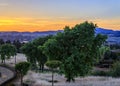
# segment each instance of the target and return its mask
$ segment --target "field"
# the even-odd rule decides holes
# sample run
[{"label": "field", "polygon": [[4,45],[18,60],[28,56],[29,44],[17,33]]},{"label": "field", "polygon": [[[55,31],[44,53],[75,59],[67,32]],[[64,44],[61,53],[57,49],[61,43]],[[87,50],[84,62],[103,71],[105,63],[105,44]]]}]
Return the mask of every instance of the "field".
[{"label": "field", "polygon": [[[58,81],[58,82],[55,83],[55,86],[120,86],[120,78],[105,77],[93,76],[87,76],[83,78],[84,77],[79,77],[74,79],[76,80],[75,82],[71,82],[71,83],[66,82],[66,78],[64,78],[64,75],[55,74],[55,75],[54,79]],[[24,82],[28,84],[31,84],[33,86],[51,86],[51,83],[49,82],[47,82],[51,80],[51,74],[50,72],[44,73],[37,73],[32,71],[28,71],[27,75],[24,76]],[[22,61],[26,61],[26,59],[25,55],[21,54],[17,54],[17,63]],[[6,63],[12,66],[14,66],[14,59],[13,57],[5,62],[8,62]],[[17,79],[14,83],[18,85],[20,83],[19,81],[21,80]]]}]

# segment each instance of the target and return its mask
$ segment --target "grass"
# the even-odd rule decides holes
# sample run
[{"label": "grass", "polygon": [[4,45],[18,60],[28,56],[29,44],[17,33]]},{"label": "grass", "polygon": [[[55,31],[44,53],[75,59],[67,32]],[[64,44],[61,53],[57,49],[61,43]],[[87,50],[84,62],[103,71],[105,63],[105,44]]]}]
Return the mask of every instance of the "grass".
[{"label": "grass", "polygon": [[93,71],[95,72],[91,73],[91,75],[96,76],[110,76],[110,71]]}]

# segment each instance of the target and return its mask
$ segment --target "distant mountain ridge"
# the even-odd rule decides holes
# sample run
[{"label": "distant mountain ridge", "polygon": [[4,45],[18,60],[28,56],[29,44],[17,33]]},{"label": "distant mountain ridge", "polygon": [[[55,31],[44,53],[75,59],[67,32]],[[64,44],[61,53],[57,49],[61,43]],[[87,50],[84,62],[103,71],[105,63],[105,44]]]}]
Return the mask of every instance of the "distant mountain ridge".
[{"label": "distant mountain ridge", "polygon": [[[9,40],[13,41],[14,40],[20,40],[21,42],[26,41],[30,41],[36,38],[49,35],[54,35],[59,32],[63,32],[63,30],[59,30],[57,31],[48,31],[38,32],[40,31],[32,32],[19,32],[15,31],[7,32],[0,32],[0,39],[4,39],[4,41]],[[95,31],[96,34],[100,34],[98,33],[105,35],[109,36],[108,37],[107,41],[110,43],[114,43],[115,45],[115,43],[120,44],[120,31],[119,30],[117,31],[107,29],[101,28],[96,28]]]},{"label": "distant mountain ridge", "polygon": [[116,38],[116,36],[120,37],[120,31],[118,30],[114,30],[116,31],[107,29],[100,28],[96,28],[95,32],[96,32],[97,35],[99,33],[109,35],[107,34],[111,35],[110,34],[115,36]]},{"label": "distant mountain ridge", "polygon": [[95,33],[97,34],[101,33],[99,34],[107,35],[108,37],[107,42],[110,44],[119,44],[120,46],[120,30],[114,30],[116,31],[107,29],[100,28],[96,28]]},{"label": "distant mountain ridge", "polygon": [[21,42],[26,41],[30,41],[36,38],[49,35],[54,35],[58,32],[62,32],[62,30],[57,30],[59,31],[49,31],[37,32],[39,31],[33,32],[19,32],[15,31],[7,32],[0,32],[0,39],[4,39],[4,41],[9,40],[13,41],[16,40],[20,40]]}]

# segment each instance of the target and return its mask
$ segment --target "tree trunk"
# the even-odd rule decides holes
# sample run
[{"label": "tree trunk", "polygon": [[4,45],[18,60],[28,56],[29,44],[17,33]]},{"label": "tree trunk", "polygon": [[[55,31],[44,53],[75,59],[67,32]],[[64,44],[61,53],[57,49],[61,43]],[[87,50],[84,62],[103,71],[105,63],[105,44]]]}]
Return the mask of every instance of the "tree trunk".
[{"label": "tree trunk", "polygon": [[16,54],[15,56],[15,65],[16,63]]},{"label": "tree trunk", "polygon": [[21,81],[21,86],[23,86],[23,77],[22,73],[20,73]]},{"label": "tree trunk", "polygon": [[69,73],[66,81],[69,82],[73,81],[74,83],[75,81],[75,80],[73,76],[72,77],[71,73]]},{"label": "tree trunk", "polygon": [[0,79],[2,75],[0,71]]},{"label": "tree trunk", "polygon": [[4,60],[4,65],[5,63],[5,58]]},{"label": "tree trunk", "polygon": [[41,73],[41,64],[39,64],[39,69]]},{"label": "tree trunk", "polygon": [[44,64],[42,64],[42,73],[44,69]]},{"label": "tree trunk", "polygon": [[52,86],[54,86],[54,70],[52,68]]},{"label": "tree trunk", "polygon": [[3,63],[5,61],[3,60],[0,62]]},{"label": "tree trunk", "polygon": [[71,74],[69,73],[66,81],[69,82],[71,82]]}]

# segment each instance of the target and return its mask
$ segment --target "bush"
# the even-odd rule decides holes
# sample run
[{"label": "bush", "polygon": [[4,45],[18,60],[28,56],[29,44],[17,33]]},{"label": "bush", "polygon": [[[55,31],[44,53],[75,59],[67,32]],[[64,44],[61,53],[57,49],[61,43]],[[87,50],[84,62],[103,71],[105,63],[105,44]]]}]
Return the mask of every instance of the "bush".
[{"label": "bush", "polygon": [[120,77],[120,61],[118,61],[114,63],[111,69],[111,76],[114,77]]},{"label": "bush", "polygon": [[96,71],[92,73],[92,75],[97,76],[110,76],[110,72],[108,71]]},{"label": "bush", "polygon": [[119,60],[118,56],[115,52],[107,51],[104,55],[104,59],[107,60],[111,60],[109,59],[114,60]]}]

